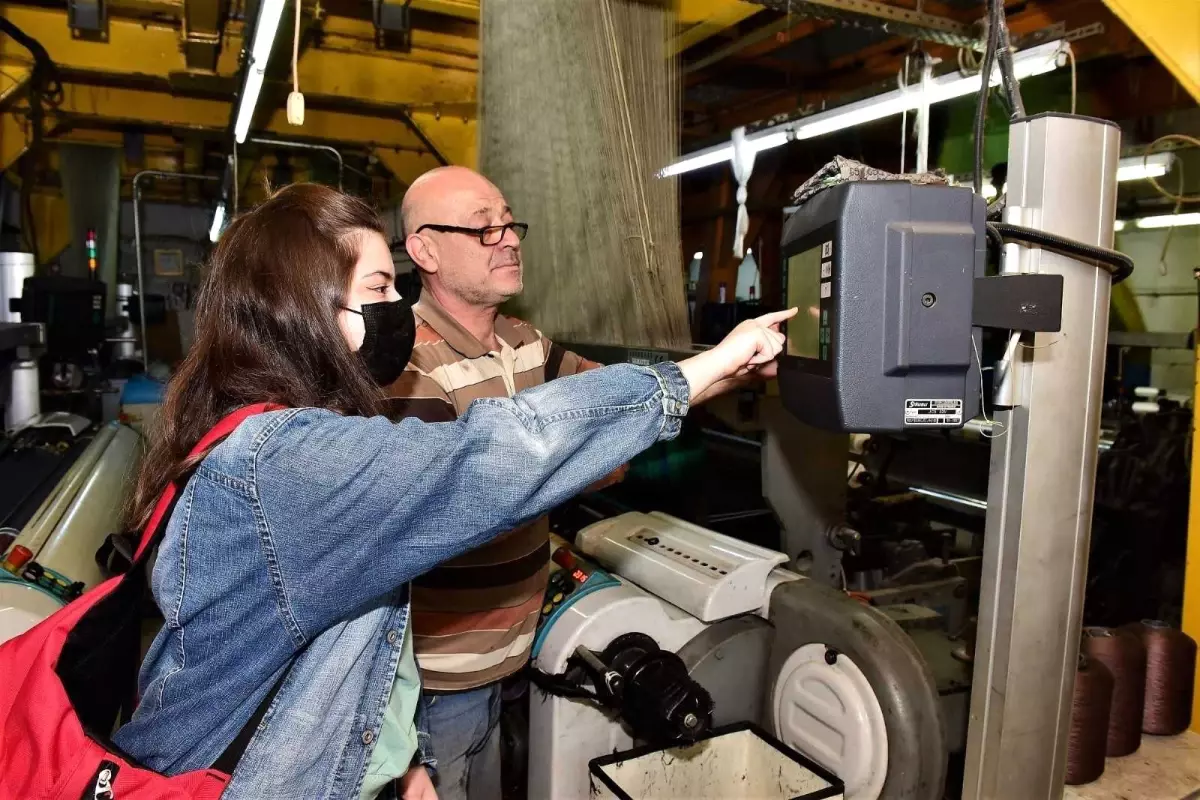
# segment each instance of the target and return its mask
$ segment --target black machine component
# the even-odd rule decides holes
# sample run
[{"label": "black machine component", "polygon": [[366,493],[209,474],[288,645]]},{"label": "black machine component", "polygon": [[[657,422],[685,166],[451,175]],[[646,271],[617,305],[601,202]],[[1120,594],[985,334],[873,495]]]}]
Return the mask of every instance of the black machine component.
[{"label": "black machine component", "polygon": [[800,314],[787,324],[787,349],[780,363],[779,380],[786,407],[806,423],[825,430],[894,431],[916,428],[959,427],[978,413],[980,401],[979,364],[972,351],[980,349],[980,332],[972,327],[975,279],[984,277],[986,203],[966,188],[912,185],[902,181],[846,182],[823,190],[806,202],[785,224],[782,248],[786,305],[800,307]]},{"label": "black machine component", "polygon": [[46,360],[53,362],[77,362],[87,359],[90,352],[100,347],[105,338],[105,283],[88,279],[58,276],[45,276],[25,279],[21,306],[21,317],[24,322],[37,322],[45,325]]},{"label": "black machine component", "polygon": [[377,47],[407,52],[412,49],[411,0],[374,0],[373,7]]},{"label": "black machine component", "polygon": [[67,0],[68,22],[73,38],[95,41],[107,41],[108,35],[108,0]]},{"label": "black machine component", "polygon": [[[629,726],[633,737],[651,743],[693,741],[711,728],[714,707],[713,700],[705,688],[689,677],[687,667],[677,654],[660,649],[654,639],[643,633],[631,632],[617,637],[599,654],[581,646],[577,649],[565,675],[560,678],[534,673],[534,679],[545,691],[566,696],[588,697],[617,712]],[[595,691],[582,688],[589,681]]]}]

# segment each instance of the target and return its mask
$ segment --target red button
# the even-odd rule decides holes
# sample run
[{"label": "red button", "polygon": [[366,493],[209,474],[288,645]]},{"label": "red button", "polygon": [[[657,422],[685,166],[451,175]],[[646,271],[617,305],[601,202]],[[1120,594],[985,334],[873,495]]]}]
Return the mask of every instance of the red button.
[{"label": "red button", "polygon": [[552,560],[565,570],[574,570],[576,566],[576,561],[572,552],[566,547],[561,547],[553,553]]},{"label": "red button", "polygon": [[33,554],[27,547],[17,545],[11,548],[3,563],[3,567],[9,571],[14,572],[18,570],[32,558]]}]

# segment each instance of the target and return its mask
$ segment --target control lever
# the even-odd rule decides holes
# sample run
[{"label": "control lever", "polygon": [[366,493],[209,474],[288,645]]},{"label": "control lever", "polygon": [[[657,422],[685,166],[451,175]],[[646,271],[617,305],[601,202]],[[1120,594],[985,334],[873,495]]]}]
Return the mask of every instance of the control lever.
[{"label": "control lever", "polygon": [[682,740],[693,741],[711,728],[714,703],[708,692],[688,675],[686,664],[674,653],[661,649],[651,636],[638,632],[631,632],[616,638],[599,654],[582,647],[575,650],[575,659],[589,676],[596,689],[596,699],[619,713],[632,730],[635,738],[653,743]]},{"label": "control lever", "polygon": [[[624,691],[624,680],[620,674],[608,667],[596,657],[593,652],[581,645],[575,649],[575,655],[582,661],[593,678],[594,683],[601,694],[600,699],[607,704],[613,705],[620,704]],[[596,680],[598,676],[600,680]]]}]

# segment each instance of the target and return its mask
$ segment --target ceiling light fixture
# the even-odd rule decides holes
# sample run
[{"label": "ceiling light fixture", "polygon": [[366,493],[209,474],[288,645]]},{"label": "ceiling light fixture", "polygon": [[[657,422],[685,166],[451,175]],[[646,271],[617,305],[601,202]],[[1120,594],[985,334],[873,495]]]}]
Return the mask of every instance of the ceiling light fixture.
[{"label": "ceiling light fixture", "polygon": [[[900,89],[766,128],[747,135],[746,139],[758,152],[780,146],[790,141],[813,138],[913,110],[924,103],[937,103],[979,92],[983,81],[979,74],[965,76],[956,71],[933,79],[925,88],[915,87]],[[1056,68],[1063,41],[1055,40],[1014,54],[1014,71],[1018,80],[1050,72]],[[660,177],[668,177],[729,161],[733,153],[733,144],[724,143],[691,153],[660,171]],[[1001,84],[998,64],[991,81],[992,86]]]}]

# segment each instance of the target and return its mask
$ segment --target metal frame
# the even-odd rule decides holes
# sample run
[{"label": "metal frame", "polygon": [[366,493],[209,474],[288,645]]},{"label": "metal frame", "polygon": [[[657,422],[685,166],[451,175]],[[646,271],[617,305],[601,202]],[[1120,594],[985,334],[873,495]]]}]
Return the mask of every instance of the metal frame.
[{"label": "metal frame", "polygon": [[139,183],[145,178],[189,179],[212,182],[220,182],[222,178],[213,176],[154,170],[143,170],[135,175],[132,181],[132,195],[134,230],[139,306],[139,321],[138,325],[142,349],[144,370],[148,373],[149,363],[146,329],[143,252],[140,215],[141,188]]},{"label": "metal frame", "polygon": [[294,149],[325,152],[330,154],[336,159],[338,166],[338,191],[344,191],[344,160],[341,152],[332,146],[320,144],[314,144],[303,142],[260,137],[249,137],[248,142],[256,144]]},{"label": "metal frame", "polygon": [[[1010,348],[1014,358],[1007,370],[998,366],[997,421],[1005,430],[993,441],[978,628],[963,800],[1062,798],[1066,765],[1067,737],[1080,636],[1099,438],[1100,409],[1111,284],[1108,272],[1057,253],[1009,244],[1002,271],[1063,275],[1062,333],[1037,334],[1035,348]],[[1024,224],[1091,244],[1111,246],[1116,202],[1116,169],[1121,134],[1114,123],[1070,115],[1046,114],[1016,121],[1010,129],[1007,221]]]},{"label": "metal frame", "polygon": [[860,26],[872,25],[906,38],[929,41],[959,47],[978,47],[980,40],[972,26],[948,18],[870,0],[751,0],[757,4],[794,16],[807,16]]}]

